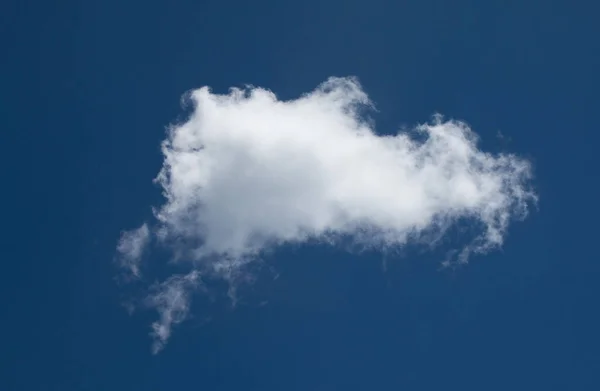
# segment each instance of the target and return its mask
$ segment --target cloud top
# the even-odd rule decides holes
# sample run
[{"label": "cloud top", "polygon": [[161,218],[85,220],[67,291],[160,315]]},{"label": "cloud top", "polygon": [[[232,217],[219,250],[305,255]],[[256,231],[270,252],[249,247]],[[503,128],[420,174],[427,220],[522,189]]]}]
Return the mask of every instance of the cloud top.
[{"label": "cloud top", "polygon": [[[314,91],[295,100],[281,101],[271,92],[261,88],[233,89],[226,95],[213,94],[206,86],[190,93],[194,111],[186,122],[172,126],[162,146],[164,164],[156,180],[163,187],[166,203],[155,210],[156,224],[155,235],[159,242],[171,249],[177,258],[191,261],[193,272],[226,277],[257,257],[262,250],[284,243],[301,243],[309,240],[326,241],[334,246],[342,236],[366,247],[385,248],[403,245],[426,234],[430,237],[440,237],[459,220],[466,220],[479,230],[459,253],[458,260],[465,263],[470,253],[485,252],[501,245],[511,220],[524,217],[536,197],[530,188],[531,168],[526,160],[510,154],[490,154],[479,149],[477,135],[462,121],[445,121],[437,115],[432,122],[389,136],[379,136],[361,113],[372,104],[358,82],[351,78],[331,78]],[[150,233],[145,226],[122,237],[119,248],[127,259],[139,259]],[[162,305],[158,309],[163,315],[169,311]]]}]

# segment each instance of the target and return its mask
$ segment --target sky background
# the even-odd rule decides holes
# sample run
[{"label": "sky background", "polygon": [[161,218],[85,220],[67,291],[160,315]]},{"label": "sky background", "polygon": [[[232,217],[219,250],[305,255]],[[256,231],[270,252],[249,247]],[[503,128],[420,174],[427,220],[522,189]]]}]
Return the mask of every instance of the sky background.
[{"label": "sky background", "polygon": [[[600,55],[598,5],[590,1],[303,1],[183,1],[65,2],[9,1],[0,5],[0,27],[2,47],[1,97],[4,230],[2,235],[0,385],[1,390],[317,390],[597,390],[600,386],[600,317],[598,307],[600,267],[596,248],[600,187],[597,177],[597,118]],[[526,221],[512,225],[503,250],[473,259],[466,267],[441,272],[435,255],[408,250],[403,256],[389,260],[384,273],[380,253],[353,255],[325,246],[278,249],[271,257],[280,277],[259,279],[253,294],[259,298],[233,310],[225,304],[193,307],[194,318],[179,326],[164,351],[154,357],[150,351],[149,324],[156,314],[144,311],[131,316],[120,306],[127,293],[115,282],[114,253],[121,230],[135,227],[152,215],[149,206],[162,203],[160,189],[151,182],[163,164],[159,148],[167,125],[183,115],[179,100],[184,92],[207,84],[217,92],[246,84],[267,87],[285,100],[310,91],[330,76],[357,76],[379,111],[372,114],[379,131],[392,133],[400,127],[426,121],[436,112],[467,121],[482,138],[483,150],[516,152],[532,161],[540,204]]]}]

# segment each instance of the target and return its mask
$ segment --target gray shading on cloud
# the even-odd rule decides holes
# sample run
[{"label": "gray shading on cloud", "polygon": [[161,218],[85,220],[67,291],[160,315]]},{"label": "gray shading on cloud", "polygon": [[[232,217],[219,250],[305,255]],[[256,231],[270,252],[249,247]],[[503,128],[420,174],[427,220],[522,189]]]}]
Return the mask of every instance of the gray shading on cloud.
[{"label": "gray shading on cloud", "polygon": [[359,246],[383,250],[427,238],[439,238],[459,221],[469,220],[479,231],[456,254],[453,261],[465,263],[471,254],[484,253],[502,246],[510,221],[523,219],[537,199],[531,188],[532,173],[529,161],[512,154],[491,154],[479,149],[477,136],[466,123],[435,116],[431,122],[391,136],[380,136],[360,113],[372,104],[355,78],[331,78],[315,90],[294,100],[280,101],[273,92],[261,88],[231,89],[227,95],[215,94],[206,86],[188,94],[194,109],[187,121],[170,127],[162,144],[163,166],[155,181],[163,188],[166,203],[155,209],[155,220],[152,230],[146,225],[122,235],[118,248],[125,266],[138,277],[143,249],[152,239],[172,252],[174,258],[189,265],[190,275],[169,278],[150,293],[149,304],[159,312],[160,320],[153,325],[156,353],[167,343],[173,325],[182,321],[188,313],[190,294],[200,284],[202,275],[229,280],[266,250],[282,244],[318,241],[334,245],[349,237]]}]

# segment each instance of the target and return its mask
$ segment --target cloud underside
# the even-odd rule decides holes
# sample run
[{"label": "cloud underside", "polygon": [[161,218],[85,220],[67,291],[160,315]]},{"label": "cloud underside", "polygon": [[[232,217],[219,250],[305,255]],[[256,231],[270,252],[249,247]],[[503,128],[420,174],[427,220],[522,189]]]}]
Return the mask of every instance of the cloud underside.
[{"label": "cloud underside", "polygon": [[476,134],[464,123],[435,117],[432,122],[389,136],[379,136],[361,113],[372,105],[356,80],[349,78],[331,78],[314,91],[295,100],[281,101],[270,91],[261,88],[231,89],[227,95],[214,94],[207,86],[191,92],[189,98],[195,109],[186,122],[170,127],[167,138],[162,144],[163,166],[155,181],[163,187],[166,202],[155,210],[155,222],[123,235],[119,247],[125,267],[138,277],[143,268],[140,262],[150,239],[170,250],[176,259],[189,262],[191,274],[173,277],[154,287],[148,302],[159,311],[160,318],[153,326],[157,352],[169,338],[172,325],[183,320],[187,314],[190,293],[204,275],[227,278],[260,255],[265,249],[285,243],[301,243],[315,240],[335,245],[350,237],[355,245],[383,250],[404,245],[411,241],[440,239],[458,221],[468,221],[477,231],[460,250],[455,261],[466,262],[471,253],[482,253],[501,246],[511,220],[524,218],[535,196],[530,189],[531,171],[527,161],[511,154],[491,154],[478,149]]}]

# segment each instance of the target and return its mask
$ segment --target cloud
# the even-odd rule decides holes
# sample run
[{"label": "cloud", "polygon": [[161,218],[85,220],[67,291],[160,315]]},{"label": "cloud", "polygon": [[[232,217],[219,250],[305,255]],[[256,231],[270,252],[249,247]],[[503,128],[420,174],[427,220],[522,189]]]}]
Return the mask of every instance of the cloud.
[{"label": "cloud", "polygon": [[[229,94],[219,95],[204,87],[189,93],[194,110],[186,122],[172,126],[162,146],[164,161],[156,182],[162,186],[167,201],[155,211],[156,222],[153,234],[159,243],[172,251],[177,260],[188,260],[195,281],[200,274],[229,279],[239,274],[242,266],[256,259],[263,250],[285,243],[322,241],[335,245],[350,237],[356,245],[385,249],[428,238],[441,238],[447,230],[458,222],[467,221],[478,231],[458,253],[456,260],[466,262],[471,253],[483,253],[502,245],[509,223],[514,219],[523,219],[537,198],[530,188],[532,176],[529,162],[512,154],[490,154],[478,149],[478,138],[466,123],[435,117],[432,122],[389,136],[378,135],[362,113],[372,105],[358,82],[351,78],[331,78],[314,91],[295,100],[281,101],[271,92],[261,88],[231,89]],[[161,347],[169,337],[171,324],[180,322],[187,312],[189,296],[186,292],[194,286],[178,278],[165,281],[155,306],[162,318],[154,327]],[[138,260],[148,239],[148,227],[124,235],[119,246],[135,273],[139,273]]]},{"label": "cloud", "polygon": [[151,289],[152,293],[146,300],[146,304],[159,312],[160,316],[159,320],[152,324],[152,332],[151,334],[154,339],[152,350],[154,354],[158,353],[164,346],[171,334],[172,326],[181,322],[187,317],[189,310],[189,296],[191,291],[198,286],[199,281],[198,274],[195,270],[186,275],[176,275],[171,277],[161,284],[154,285]]},{"label": "cloud", "polygon": [[136,229],[122,233],[117,248],[119,255],[118,259],[120,266],[128,271],[133,278],[140,278],[140,261],[146,247],[150,241],[150,231],[146,223]]}]

